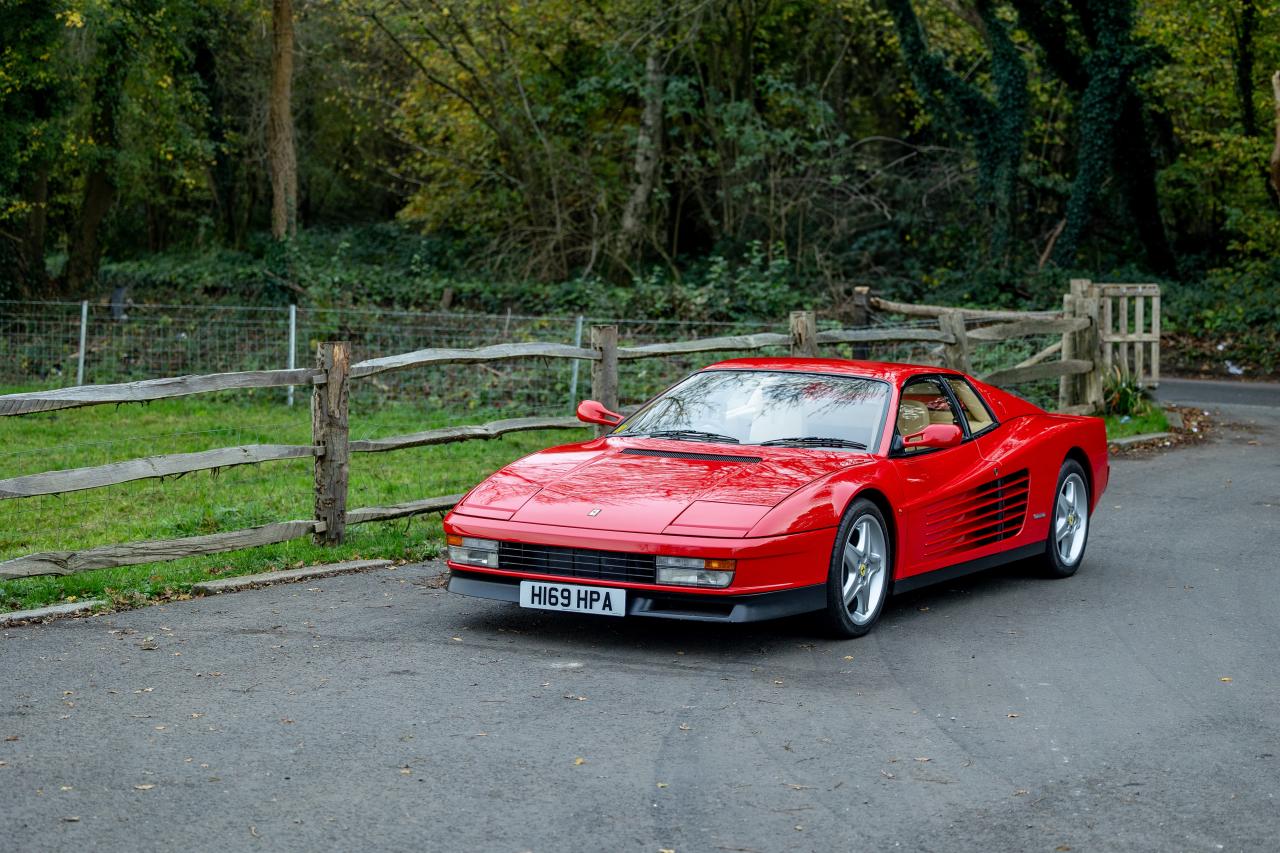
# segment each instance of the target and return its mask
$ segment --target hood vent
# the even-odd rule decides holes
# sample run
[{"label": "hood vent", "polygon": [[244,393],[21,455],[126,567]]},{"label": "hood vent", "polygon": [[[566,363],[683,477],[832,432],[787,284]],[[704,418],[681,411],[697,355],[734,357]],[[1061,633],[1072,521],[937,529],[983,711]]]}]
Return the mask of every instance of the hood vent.
[{"label": "hood vent", "polygon": [[715,454],[679,451],[672,451],[632,448],[626,448],[621,451],[622,454],[666,458],[733,463],[744,463],[753,464],[761,462],[761,457],[737,455]]}]

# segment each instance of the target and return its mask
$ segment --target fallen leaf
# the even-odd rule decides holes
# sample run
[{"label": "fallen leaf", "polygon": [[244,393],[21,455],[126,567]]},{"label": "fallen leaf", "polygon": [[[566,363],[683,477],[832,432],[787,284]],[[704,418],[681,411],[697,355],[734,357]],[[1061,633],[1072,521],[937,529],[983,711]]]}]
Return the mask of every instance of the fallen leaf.
[{"label": "fallen leaf", "polygon": [[928,757],[916,757],[914,761],[921,762],[930,762],[932,758]]},{"label": "fallen leaf", "polygon": [[4,740],[7,742],[15,742],[19,740],[19,737],[15,735],[9,735],[11,736],[6,736]]},{"label": "fallen leaf", "polygon": [[692,728],[687,724],[683,723],[678,726],[679,730],[684,731],[688,731]]},{"label": "fallen leaf", "polygon": [[851,655],[845,655],[843,659],[847,661],[851,661],[855,658]]},{"label": "fallen leaf", "polygon": [[888,779],[892,779],[896,778],[894,774],[888,772],[883,770],[880,770],[881,775]]},{"label": "fallen leaf", "polygon": [[65,816],[61,819],[65,822],[78,822],[82,819],[78,816]]},{"label": "fallen leaf", "polygon": [[1022,796],[1026,795],[1030,793],[1027,789],[1019,789],[1014,792],[1014,796]]},{"label": "fallen leaf", "polygon": [[572,694],[564,694],[563,698],[571,700],[582,701],[586,701],[588,697]]},{"label": "fallen leaf", "polygon": [[659,853],[676,853],[675,848],[659,848]]},{"label": "fallen leaf", "polygon": [[655,784],[657,785],[657,787],[661,789],[663,788],[667,788],[668,787],[668,783],[663,782],[659,782]]},{"label": "fallen leaf", "polygon": [[60,791],[64,791],[64,792],[73,790],[73,787],[68,785],[63,785],[65,786],[60,786]]},{"label": "fallen leaf", "polygon": [[410,775],[412,771],[408,766],[400,767],[399,773],[402,775]]},{"label": "fallen leaf", "polygon": [[143,791],[147,791],[153,789],[156,785],[148,783],[149,784],[138,784],[133,786],[135,790]]},{"label": "fallen leaf", "polygon": [[293,724],[295,721],[289,718],[281,718],[280,721],[283,724]]},{"label": "fallen leaf", "polygon": [[574,760],[574,766],[580,766],[586,763],[586,759],[581,757],[576,757]]},{"label": "fallen leaf", "polygon": [[1020,717],[1022,715],[1019,713],[1010,713],[1006,716],[1011,719]]},{"label": "fallen leaf", "polygon": [[456,637],[451,637],[451,640],[455,642],[461,642],[464,640],[460,637],[454,636]]},{"label": "fallen leaf", "polygon": [[1221,676],[1220,681],[1224,683],[1228,683],[1232,682],[1232,678],[1230,677],[1222,677]]},{"label": "fallen leaf", "polygon": [[779,679],[773,681],[774,686],[775,685],[783,685],[783,680]]},{"label": "fallen leaf", "polygon": [[1056,847],[1055,850],[1058,853],[1066,853],[1066,851],[1070,851],[1072,848],[1068,845],[1064,844]]},{"label": "fallen leaf", "polygon": [[930,610],[929,606],[921,606],[917,608],[919,612],[926,612]]},{"label": "fallen leaf", "polygon": [[794,790],[808,790],[812,788],[812,786],[797,784],[789,783],[788,787]]}]

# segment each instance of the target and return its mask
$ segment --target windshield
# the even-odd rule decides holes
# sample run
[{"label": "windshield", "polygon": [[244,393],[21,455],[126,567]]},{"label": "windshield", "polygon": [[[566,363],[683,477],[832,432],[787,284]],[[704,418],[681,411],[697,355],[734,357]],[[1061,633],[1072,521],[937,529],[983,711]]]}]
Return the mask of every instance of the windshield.
[{"label": "windshield", "polygon": [[864,378],[781,371],[712,370],[695,374],[668,390],[619,425],[613,435],[646,435],[670,438],[748,444],[768,444],[830,448],[875,449],[884,421],[890,389],[888,383]]}]

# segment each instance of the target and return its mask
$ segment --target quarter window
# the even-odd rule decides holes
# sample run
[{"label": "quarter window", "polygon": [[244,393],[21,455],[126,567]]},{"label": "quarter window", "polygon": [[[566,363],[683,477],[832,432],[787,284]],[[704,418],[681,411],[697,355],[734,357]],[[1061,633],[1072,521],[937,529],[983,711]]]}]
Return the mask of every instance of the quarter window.
[{"label": "quarter window", "polygon": [[970,433],[975,434],[979,433],[994,425],[994,420],[987,407],[967,381],[959,378],[948,378],[948,382],[960,405],[963,415],[968,422]]}]

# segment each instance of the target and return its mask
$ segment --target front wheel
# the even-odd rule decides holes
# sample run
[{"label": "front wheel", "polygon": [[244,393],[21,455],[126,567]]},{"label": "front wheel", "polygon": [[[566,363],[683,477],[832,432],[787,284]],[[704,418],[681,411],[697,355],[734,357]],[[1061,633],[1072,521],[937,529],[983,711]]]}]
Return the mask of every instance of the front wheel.
[{"label": "front wheel", "polygon": [[1084,471],[1077,461],[1068,459],[1062,466],[1056,487],[1051,524],[1041,564],[1043,570],[1049,577],[1062,578],[1075,574],[1082,561],[1087,541],[1089,524],[1089,493]]},{"label": "front wheel", "polygon": [[837,532],[830,563],[827,590],[826,622],[831,634],[841,638],[860,637],[869,632],[879,618],[889,592],[892,568],[890,542],[886,532],[887,526],[879,508],[871,500],[859,499],[854,501],[846,511]]}]

